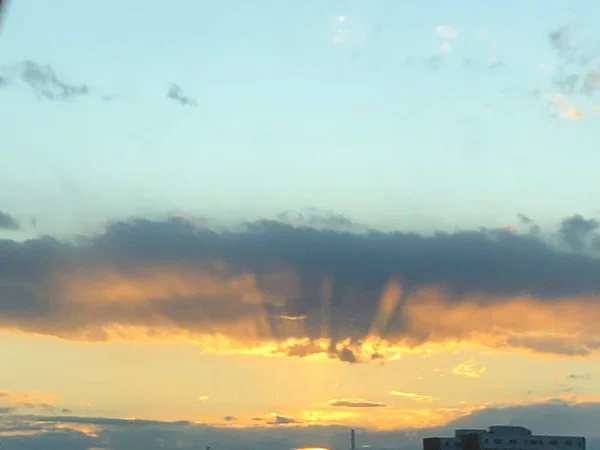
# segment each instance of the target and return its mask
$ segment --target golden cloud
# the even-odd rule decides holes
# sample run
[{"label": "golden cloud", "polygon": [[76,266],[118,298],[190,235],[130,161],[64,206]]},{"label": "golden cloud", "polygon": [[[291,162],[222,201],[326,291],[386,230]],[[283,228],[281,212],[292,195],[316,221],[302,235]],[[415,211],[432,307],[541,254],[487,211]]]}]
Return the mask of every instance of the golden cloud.
[{"label": "golden cloud", "polygon": [[437,398],[427,395],[423,395],[410,392],[405,392],[394,390],[390,391],[390,395],[397,397],[411,400],[417,402],[424,402],[428,403],[433,402],[437,400]]},{"label": "golden cloud", "polygon": [[[597,351],[600,346],[600,305],[594,297],[575,297],[550,299],[528,296],[467,295],[459,299],[449,297],[444,289],[435,287],[417,289],[407,295],[400,283],[392,280],[383,287],[370,325],[359,334],[349,335],[355,330],[340,328],[331,318],[331,286],[327,277],[321,281],[321,309],[301,315],[291,313],[300,290],[298,277],[289,272],[261,274],[233,273],[222,265],[206,269],[153,268],[126,273],[106,268],[57,275],[52,282],[52,290],[61,294],[60,319],[31,324],[5,323],[3,328],[30,331],[75,340],[98,341],[114,340],[183,341],[197,343],[207,352],[257,354],[261,355],[336,358],[351,362],[399,358],[406,352],[431,351],[432,346],[472,344],[494,349],[518,349],[533,353],[584,356]],[[480,376],[486,370],[468,362],[454,368],[452,373],[470,377]],[[352,301],[354,293],[348,290],[347,295]]]},{"label": "golden cloud", "polygon": [[29,392],[20,392],[0,391],[0,401],[4,401],[13,405],[20,406],[27,404],[34,404],[51,405],[61,400],[61,396],[54,394],[44,394],[33,391]]},{"label": "golden cloud", "polygon": [[479,378],[487,371],[487,367],[478,367],[477,363],[472,359],[458,364],[452,368],[452,373],[455,375],[461,376],[469,378]]}]

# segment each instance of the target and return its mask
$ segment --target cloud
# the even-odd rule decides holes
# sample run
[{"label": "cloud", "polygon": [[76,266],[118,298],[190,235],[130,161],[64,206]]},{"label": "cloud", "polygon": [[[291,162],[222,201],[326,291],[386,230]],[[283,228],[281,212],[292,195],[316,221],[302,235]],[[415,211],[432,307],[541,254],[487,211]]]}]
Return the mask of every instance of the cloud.
[{"label": "cloud", "polygon": [[583,118],[583,113],[579,109],[572,105],[569,99],[565,95],[556,93],[546,94],[547,103],[551,110],[553,114],[560,118],[574,120],[579,120]]},{"label": "cloud", "polygon": [[440,48],[442,52],[446,53],[450,51],[451,49],[451,44],[446,42],[447,43],[443,43]]},{"label": "cloud", "polygon": [[390,395],[418,402],[433,402],[438,399],[431,396],[426,395],[422,395],[410,392],[405,392],[394,390],[390,391]]},{"label": "cloud", "polygon": [[328,401],[327,406],[333,407],[354,408],[377,408],[386,407],[386,405],[380,402],[371,401],[367,400],[359,399],[336,399]]},{"label": "cloud", "polygon": [[[265,427],[263,418],[259,421],[259,425],[241,428],[234,424],[227,426],[212,426],[187,422],[170,422],[134,420],[99,417],[20,415],[9,411],[0,417],[0,427],[6,448],[32,449],[41,448],[52,450],[64,449],[81,450],[92,448],[109,448],[113,450],[158,450],[162,448],[191,448],[209,442],[215,448],[231,450],[241,450],[245,448],[260,448],[269,449],[326,446],[330,448],[343,448],[348,442],[348,426],[344,424],[333,426],[306,426],[293,423],[294,419],[282,416],[271,425]],[[356,427],[358,442],[375,450],[387,448],[414,450],[421,448],[421,439],[426,436],[452,435],[455,428],[484,428],[496,423],[517,424],[531,428],[535,433],[544,434],[584,435],[588,437],[588,445],[593,448],[597,444],[598,422],[600,415],[600,404],[596,401],[576,401],[554,398],[527,405],[499,406],[483,408],[437,427],[424,427],[415,422],[416,428],[381,431]]]},{"label": "cloud", "polygon": [[289,417],[284,416],[273,413],[269,419],[265,422],[269,425],[293,425],[302,423],[302,421],[300,420]]},{"label": "cloud", "polygon": [[456,375],[465,377],[470,378],[479,378],[487,371],[487,367],[478,367],[477,363],[472,359],[458,364],[452,368],[452,373]]},{"label": "cloud", "polygon": [[335,15],[332,21],[332,42],[337,45],[341,45],[346,43],[352,36],[352,31],[348,25],[348,17],[345,15]]},{"label": "cloud", "polygon": [[572,26],[563,26],[548,33],[549,42],[558,59],[553,80],[555,86],[563,93],[568,95],[577,94],[591,96],[600,91],[600,65],[595,61],[600,55],[600,48],[597,42],[591,42],[580,37],[583,33],[579,33],[580,30]]},{"label": "cloud", "polygon": [[179,85],[175,84],[171,84],[167,93],[167,97],[172,100],[176,101],[182,105],[196,107],[198,105],[196,100],[183,94],[182,90]]},{"label": "cloud", "polygon": [[4,229],[5,230],[17,230],[21,228],[21,226],[20,222],[16,220],[16,219],[6,212],[0,211],[0,230]]},{"label": "cloud", "polygon": [[598,230],[600,223],[594,219],[586,219],[581,215],[577,214],[562,220],[560,227],[559,232],[564,241],[571,250],[575,252],[582,252],[586,248],[591,246],[592,244],[591,240],[595,237],[594,233]]},{"label": "cloud", "polygon": [[60,75],[48,64],[42,65],[30,60],[26,60],[5,68],[7,83],[16,78],[22,80],[31,88],[38,99],[55,100],[71,100],[75,98],[88,95],[90,91],[89,87],[85,84],[77,84],[68,82]]},{"label": "cloud", "polygon": [[355,232],[333,227],[319,229],[267,220],[251,222],[219,231],[176,218],[161,220],[134,219],[109,224],[103,232],[73,241],[63,241],[47,236],[20,242],[8,239],[0,240],[0,254],[6,255],[0,268],[0,329],[49,335],[71,340],[100,341],[119,340],[182,340],[199,344],[207,351],[300,357],[317,356],[354,363],[398,358],[403,352],[425,350],[428,346],[470,343],[493,349],[509,349],[555,355],[580,356],[596,354],[600,348],[600,265],[597,230],[577,214],[562,221],[557,234],[542,233],[535,222],[521,224],[522,231],[484,229],[427,235],[398,232]]},{"label": "cloud", "polygon": [[568,108],[564,110],[560,113],[560,117],[567,119],[574,120],[579,120],[583,118],[584,117],[582,112],[578,109],[573,106],[569,106]]},{"label": "cloud", "polygon": [[44,394],[36,392],[22,392],[0,391],[0,402],[7,402],[15,406],[36,407],[40,407],[46,409],[50,408],[54,404],[62,398],[55,394]]},{"label": "cloud", "polygon": [[569,374],[567,377],[574,380],[584,380],[588,381],[591,380],[591,375],[589,374]]},{"label": "cloud", "polygon": [[441,37],[447,39],[453,39],[457,37],[458,35],[458,31],[453,27],[449,25],[439,25],[435,27],[434,28],[434,32],[437,34]]}]

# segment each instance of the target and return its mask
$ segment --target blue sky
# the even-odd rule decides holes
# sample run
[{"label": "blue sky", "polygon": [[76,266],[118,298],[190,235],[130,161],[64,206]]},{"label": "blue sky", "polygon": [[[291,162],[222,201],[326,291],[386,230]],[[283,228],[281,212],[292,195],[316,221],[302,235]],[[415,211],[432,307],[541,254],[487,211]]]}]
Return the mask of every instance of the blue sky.
[{"label": "blue sky", "polygon": [[[472,2],[247,2],[180,2],[176,8],[164,2],[110,1],[95,5],[69,0],[54,3],[34,0],[12,4],[0,44],[0,61],[5,68],[24,60],[50,65],[65,81],[88,84],[91,94],[68,102],[38,101],[24,85],[2,90],[5,160],[2,170],[2,202],[17,215],[35,215],[41,227],[69,231],[136,210],[143,213],[183,210],[190,214],[236,217],[269,217],[283,210],[311,207],[332,210],[378,227],[443,228],[510,223],[520,211],[544,221],[573,212],[594,213],[599,186],[591,182],[600,155],[593,148],[596,124],[591,98],[574,98],[578,108],[586,109],[585,120],[567,121],[550,117],[544,99],[532,96],[553,93],[551,68],[559,64],[548,40],[548,32],[565,25],[573,25],[578,42],[591,48],[598,37],[593,25],[600,9],[594,2],[498,2],[474,9]],[[199,106],[185,107],[165,97],[170,83],[176,83]],[[439,25],[453,28],[447,40],[434,31]],[[435,57],[442,58],[437,69],[428,66]]]},{"label": "blue sky", "polygon": [[[559,62],[548,41],[549,31],[571,24],[578,43],[591,49],[599,36],[593,25],[600,14],[600,7],[593,2],[498,2],[475,7],[472,2],[219,2],[180,1],[176,8],[164,2],[110,1],[95,5],[69,0],[53,3],[31,0],[12,4],[0,44],[0,62],[6,69],[24,59],[51,66],[66,81],[89,85],[90,94],[67,102],[38,101],[23,85],[1,91],[5,153],[0,200],[17,215],[36,215],[40,226],[67,231],[131,212],[154,213],[177,210],[192,214],[241,218],[271,216],[283,210],[313,207],[337,212],[378,227],[441,228],[510,223],[518,211],[545,221],[574,212],[595,213],[600,186],[591,182],[600,156],[594,148],[596,121],[592,99],[576,95],[573,102],[584,111],[584,120],[568,121],[550,117],[545,99],[533,96],[556,93],[551,74]],[[185,107],[165,97],[171,82],[196,101],[198,107]],[[437,26],[446,26],[448,39],[436,32]],[[438,68],[429,68],[433,58],[441,58]]]}]

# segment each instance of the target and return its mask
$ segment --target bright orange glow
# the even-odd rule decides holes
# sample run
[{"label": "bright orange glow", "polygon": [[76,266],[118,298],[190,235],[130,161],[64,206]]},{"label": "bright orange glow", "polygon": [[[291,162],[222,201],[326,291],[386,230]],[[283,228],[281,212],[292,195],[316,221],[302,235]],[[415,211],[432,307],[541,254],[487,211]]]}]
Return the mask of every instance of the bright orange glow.
[{"label": "bright orange glow", "polygon": [[325,447],[299,447],[294,450],[330,450],[329,448]]},{"label": "bright orange glow", "polygon": [[[349,350],[358,361],[394,361],[408,353],[438,351],[457,345],[477,346],[499,350],[519,350],[531,354],[585,356],[597,351],[596,339],[600,334],[600,304],[592,298],[576,297],[550,300],[528,296],[517,296],[500,298],[487,295],[472,295],[458,299],[449,299],[443,289],[434,287],[420,289],[401,301],[403,287],[393,280],[382,287],[379,305],[371,325],[360,339],[341,336],[336,330],[328,330],[332,320],[330,306],[333,281],[324,277],[320,287],[321,305],[321,330],[307,329],[305,316],[293,316],[288,313],[288,302],[293,302],[299,291],[298,277],[289,271],[258,275],[248,273],[233,275],[224,264],[214,264],[209,267],[195,269],[157,268],[124,274],[109,268],[55,277],[56,288],[64,293],[65,303],[61,309],[68,318],[46,326],[41,330],[27,330],[77,341],[97,341],[186,342],[198,344],[205,352],[273,356],[288,356],[336,359]],[[478,374],[464,366],[454,373],[473,378]],[[190,309],[189,317],[172,317],[172,310]],[[398,307],[402,307],[402,325],[391,322]],[[333,331],[337,340],[332,344],[329,337]],[[19,324],[11,324],[13,332]]]}]

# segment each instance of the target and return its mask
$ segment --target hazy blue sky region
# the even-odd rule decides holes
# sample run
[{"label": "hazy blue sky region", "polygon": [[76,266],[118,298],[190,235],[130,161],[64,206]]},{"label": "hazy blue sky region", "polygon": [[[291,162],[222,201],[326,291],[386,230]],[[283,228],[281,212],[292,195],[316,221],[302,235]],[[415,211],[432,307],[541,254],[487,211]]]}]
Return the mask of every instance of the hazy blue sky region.
[{"label": "hazy blue sky region", "polygon": [[[0,204],[19,218],[36,217],[39,230],[74,233],[125,214],[160,214],[177,211],[204,216],[231,218],[272,217],[284,210],[312,208],[334,211],[371,226],[428,229],[511,224],[520,211],[544,223],[572,213],[596,214],[600,184],[594,182],[600,162],[596,141],[598,130],[598,79],[586,79],[598,67],[600,4],[595,1],[509,1],[481,3],[470,1],[357,1],[247,2],[182,0],[178,2],[47,0],[12,1],[0,41],[2,156],[0,171]],[[558,30],[560,40],[549,35]]]}]

